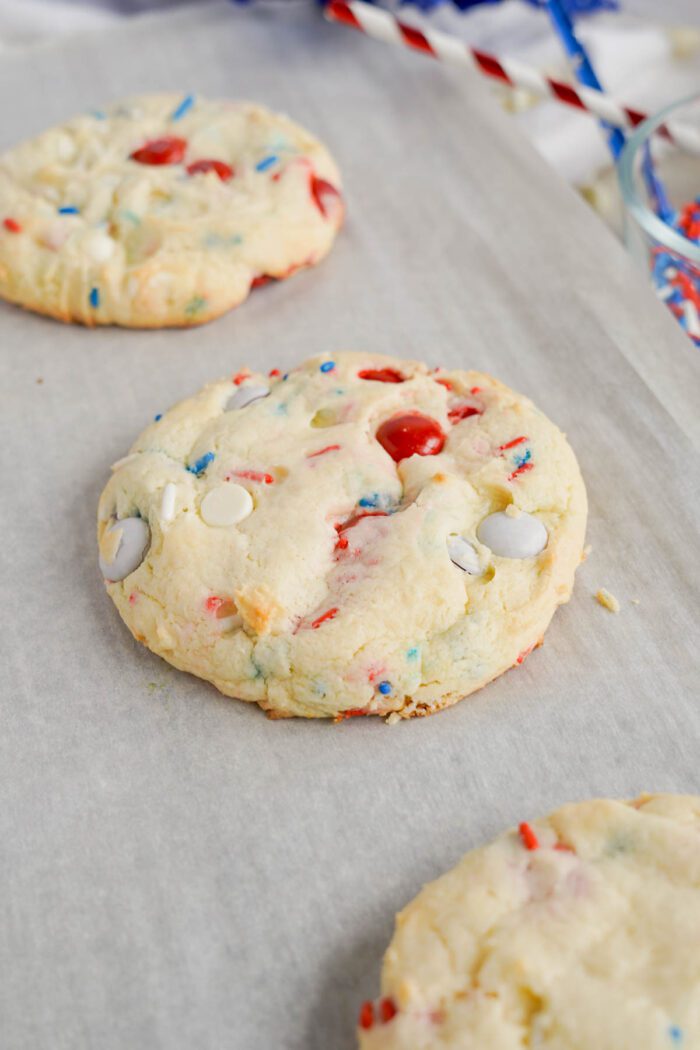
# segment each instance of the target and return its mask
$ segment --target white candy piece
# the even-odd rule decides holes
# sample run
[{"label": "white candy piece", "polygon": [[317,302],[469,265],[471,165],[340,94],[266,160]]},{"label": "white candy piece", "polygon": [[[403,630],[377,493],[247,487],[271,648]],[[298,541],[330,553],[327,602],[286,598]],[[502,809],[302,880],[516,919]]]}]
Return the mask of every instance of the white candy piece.
[{"label": "white candy piece", "polygon": [[161,520],[165,523],[169,523],[174,519],[175,513],[176,488],[175,484],[168,482],[164,488],[162,496],[160,514]]},{"label": "white candy piece", "polygon": [[100,262],[105,262],[111,257],[115,249],[115,241],[108,235],[100,231],[93,231],[84,239],[84,247],[93,260]]},{"label": "white candy piece", "polygon": [[546,547],[548,539],[547,531],[541,521],[525,511],[514,517],[500,511],[487,516],[480,524],[477,530],[477,538],[497,556],[508,558],[528,558],[536,556]]},{"label": "white candy piece", "polygon": [[448,538],[447,544],[448,552],[451,561],[461,569],[470,575],[483,575],[483,570],[480,564],[479,557],[476,550],[472,544],[459,535],[453,535]]},{"label": "white candy piece", "polygon": [[241,486],[233,483],[225,483],[212,489],[205,495],[200,504],[200,514],[205,523],[213,527],[224,527],[236,524],[248,516],[253,511],[253,501],[248,491]]},{"label": "white candy piece", "polygon": [[150,530],[148,525],[143,519],[136,517],[130,517],[115,521],[107,528],[107,533],[121,532],[116,553],[112,561],[108,561],[100,554],[99,564],[103,577],[110,582],[120,581],[132,573],[142,562],[150,542]]},{"label": "white candy piece", "polygon": [[251,384],[239,387],[229,399],[225,407],[225,411],[240,410],[256,400],[264,398],[268,396],[270,392],[269,388],[258,384]]}]

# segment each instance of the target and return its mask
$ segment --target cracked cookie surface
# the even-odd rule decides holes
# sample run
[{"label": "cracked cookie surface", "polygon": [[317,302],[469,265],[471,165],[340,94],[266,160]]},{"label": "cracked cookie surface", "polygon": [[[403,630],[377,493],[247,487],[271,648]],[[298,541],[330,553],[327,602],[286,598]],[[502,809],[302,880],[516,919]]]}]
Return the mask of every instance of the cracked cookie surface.
[{"label": "cracked cookie surface", "polygon": [[630,803],[600,800],[568,805],[544,819],[507,832],[488,845],[467,854],[454,869],[430,884],[398,915],[395,934],[383,961],[381,1001],[362,1005],[359,1020],[360,1050],[663,1050],[700,1046],[700,797],[650,794]]},{"label": "cracked cookie surface", "polygon": [[557,606],[568,599],[582,552],[586,514],[585,491],[574,455],[561,432],[529,401],[484,373],[430,370],[423,364],[370,354],[344,352],[313,357],[286,375],[243,372],[210,385],[158,418],[117,465],[98,507],[101,564],[108,591],[133,634],[169,662],[213,682],[225,694],[256,702],[273,714],[329,717],[371,714],[399,717],[427,714],[459,700],[523,659],[540,641]]},{"label": "cracked cookie surface", "polygon": [[18,145],[0,155],[0,297],[65,321],[138,327],[189,326],[208,321],[242,302],[254,286],[270,279],[282,279],[321,260],[330,249],[344,214],[338,169],[325,147],[304,129],[286,117],[248,102],[213,101],[198,97],[166,94],[133,97],[102,111],[88,112]]}]

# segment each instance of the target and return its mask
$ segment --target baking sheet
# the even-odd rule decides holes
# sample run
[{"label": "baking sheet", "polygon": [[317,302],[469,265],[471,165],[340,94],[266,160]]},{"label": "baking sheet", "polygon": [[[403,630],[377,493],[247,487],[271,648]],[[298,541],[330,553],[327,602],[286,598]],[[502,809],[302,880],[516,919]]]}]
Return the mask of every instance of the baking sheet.
[{"label": "baking sheet", "polygon": [[[541,162],[478,82],[320,22],[310,4],[244,9],[217,3],[135,22],[123,30],[39,50],[0,64],[1,146],[75,112],[132,91],[167,89],[250,97],[286,110],[329,142],[345,174],[350,219],[331,256],[319,269],[258,292],[239,310],[201,330],[146,333],[68,328],[5,306],[0,311],[3,476],[2,613],[3,686],[0,937],[2,1050],[160,1050],[350,1050],[358,1002],[376,993],[380,960],[397,909],[466,850],[520,819],[532,818],[570,799],[658,790],[700,791],[697,631],[700,359],[597,218]],[[226,700],[207,685],[172,669],[133,642],[102,589],[94,543],[95,506],[109,469],[155,412],[244,363],[285,368],[306,354],[343,347],[367,348],[490,371],[530,396],[568,432],[588,483],[592,556],[580,572],[574,600],[557,614],[542,650],[469,701],[430,719],[389,728],[374,719],[333,724],[269,721],[255,708]],[[601,584],[620,597],[622,612],[613,617],[591,597]]]}]

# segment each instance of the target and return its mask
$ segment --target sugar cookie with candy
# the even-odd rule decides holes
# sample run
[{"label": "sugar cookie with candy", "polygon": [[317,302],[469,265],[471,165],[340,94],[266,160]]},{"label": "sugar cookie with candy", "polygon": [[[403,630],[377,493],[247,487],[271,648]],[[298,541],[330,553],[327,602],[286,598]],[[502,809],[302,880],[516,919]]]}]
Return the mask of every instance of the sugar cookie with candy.
[{"label": "sugar cookie with candy", "polygon": [[223,693],[259,704],[276,716],[341,717],[373,714],[395,718],[427,714],[458,701],[522,660],[540,641],[557,606],[569,598],[584,542],[587,498],[576,460],[562,433],[529,401],[484,373],[430,370],[424,364],[360,353],[336,353],[314,357],[286,374],[241,372],[212,384],[156,419],[116,467],[98,505],[101,568],[108,591],[133,634],[175,666],[213,682]]},{"label": "sugar cookie with candy", "polygon": [[465,856],[455,868],[430,884],[398,915],[395,934],[383,961],[381,999],[361,1006],[358,1022],[360,1050],[679,1050],[700,1047],[700,796],[646,795],[632,802],[597,800],[564,806],[543,820],[523,824]]},{"label": "sugar cookie with candy", "polygon": [[135,97],[103,111],[86,113],[20,144],[0,156],[0,297],[64,321],[137,327],[192,326],[213,319],[245,300],[251,288],[270,279],[284,278],[321,260],[330,249],[344,214],[338,169],[323,144],[290,119],[253,104],[165,94]]}]

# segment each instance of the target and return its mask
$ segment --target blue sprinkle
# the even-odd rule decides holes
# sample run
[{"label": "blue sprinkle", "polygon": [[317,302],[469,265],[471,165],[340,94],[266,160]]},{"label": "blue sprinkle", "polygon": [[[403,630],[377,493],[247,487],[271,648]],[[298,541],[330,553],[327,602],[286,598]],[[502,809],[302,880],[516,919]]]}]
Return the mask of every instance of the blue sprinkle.
[{"label": "blue sprinkle", "polygon": [[524,454],[515,456],[514,461],[516,467],[520,467],[530,461],[532,454],[530,449],[527,449]]},{"label": "blue sprinkle", "polygon": [[99,308],[100,302],[100,295],[98,287],[93,287],[89,294],[89,300],[90,306],[95,309]]},{"label": "blue sprinkle", "polygon": [[288,373],[282,376],[282,381],[286,381],[288,378]]},{"label": "blue sprinkle", "polygon": [[359,506],[365,508],[375,508],[378,504],[378,495],[374,494],[373,496],[369,497],[364,497],[359,500]]},{"label": "blue sprinkle", "polygon": [[177,121],[183,117],[192,107],[195,101],[195,95],[187,95],[181,102],[171,115],[171,121]]},{"label": "blue sprinkle", "polygon": [[79,214],[80,209],[76,206],[71,205],[69,206],[63,206],[58,208],[58,214],[64,215],[68,215]]},{"label": "blue sprinkle", "polygon": [[263,172],[267,170],[272,166],[278,161],[278,157],[275,155],[269,155],[259,162],[256,166],[256,171]]},{"label": "blue sprinkle", "polygon": [[215,454],[210,451],[204,454],[193,464],[186,466],[186,470],[195,475],[199,476],[204,473],[210,463],[215,459]]},{"label": "blue sprinkle", "polygon": [[155,415],[154,420],[156,422],[160,421],[162,418],[162,414],[160,413]]},{"label": "blue sprinkle", "polygon": [[408,650],[406,655],[409,660],[414,660],[418,658],[418,653],[419,651],[417,646],[413,646]]},{"label": "blue sprinkle", "polygon": [[671,1025],[668,1030],[669,1036],[674,1043],[679,1044],[683,1041],[683,1031],[679,1026],[675,1025]]},{"label": "blue sprinkle", "polygon": [[392,687],[390,682],[386,681],[379,682],[378,688],[379,692],[384,695],[388,695],[392,691]]},{"label": "blue sprinkle", "polygon": [[320,367],[320,372],[327,373],[331,371],[335,368],[335,362],[331,361],[322,363]]},{"label": "blue sprinkle", "polygon": [[101,110],[91,110],[90,114],[93,118],[99,120],[104,120],[108,118],[105,112]]}]

